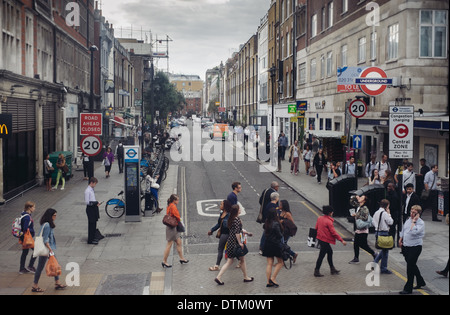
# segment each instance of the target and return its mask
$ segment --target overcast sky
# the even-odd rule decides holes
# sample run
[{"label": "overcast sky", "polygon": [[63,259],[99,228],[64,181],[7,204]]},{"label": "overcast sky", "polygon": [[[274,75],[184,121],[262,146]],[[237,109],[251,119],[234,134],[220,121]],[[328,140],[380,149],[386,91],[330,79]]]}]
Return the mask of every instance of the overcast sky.
[{"label": "overcast sky", "polygon": [[[120,27],[127,29],[133,28],[133,37],[141,39],[140,30],[152,30],[153,39],[165,39],[167,34],[173,41],[169,43],[170,67],[170,73],[195,74],[204,79],[206,70],[218,65],[221,61],[226,62],[233,52],[238,50],[240,44],[247,42],[253,34],[256,34],[261,19],[267,13],[271,0],[102,0],[102,6],[103,16],[114,25],[116,38],[121,36]],[[167,65],[165,60],[159,60],[159,68],[167,69]],[[129,38],[124,30],[122,35]]]}]

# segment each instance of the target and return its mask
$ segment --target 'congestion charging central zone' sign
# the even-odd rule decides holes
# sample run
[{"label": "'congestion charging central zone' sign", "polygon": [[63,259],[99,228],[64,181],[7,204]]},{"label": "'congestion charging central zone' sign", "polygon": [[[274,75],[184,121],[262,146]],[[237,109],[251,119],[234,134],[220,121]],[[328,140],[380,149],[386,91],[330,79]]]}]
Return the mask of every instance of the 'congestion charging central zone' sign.
[{"label": "'congestion charging central zone' sign", "polygon": [[414,133],[414,106],[390,106],[390,136],[389,157],[392,159],[413,159]]}]

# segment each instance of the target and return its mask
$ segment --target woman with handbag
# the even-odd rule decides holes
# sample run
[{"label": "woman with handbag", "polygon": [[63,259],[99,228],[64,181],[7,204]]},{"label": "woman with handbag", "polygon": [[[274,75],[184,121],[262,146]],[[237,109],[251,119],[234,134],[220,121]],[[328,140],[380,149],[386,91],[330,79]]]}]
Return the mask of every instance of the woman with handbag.
[{"label": "woman with handbag", "polygon": [[360,222],[365,223],[363,222],[369,223],[370,214],[369,210],[367,206],[368,202],[367,196],[364,195],[360,196],[355,196],[358,203],[358,208],[354,215],[355,222],[354,227],[355,232],[354,237],[354,259],[349,262],[349,264],[359,264],[359,250],[360,248],[366,251],[373,256],[374,260],[376,258],[376,254],[374,250],[369,246],[367,241],[368,237],[370,224],[356,224]]},{"label": "woman with handbag", "polygon": [[[54,234],[55,222],[57,211],[51,208],[46,210],[40,221],[41,226],[40,235],[42,235],[44,245],[48,251],[43,256],[39,256],[38,266],[35,273],[34,278],[34,283],[32,287],[32,292],[39,293],[45,292],[38,285],[39,280],[42,272],[50,255],[54,255],[54,251],[56,250],[56,244]],[[59,276],[55,276],[55,290],[61,290],[66,288],[67,286],[61,284],[59,280]]]},{"label": "woman with handbag", "polygon": [[105,172],[106,178],[109,178],[112,165],[112,164],[114,161],[114,155],[112,152],[112,151],[111,147],[108,147],[106,152],[104,153],[103,158],[103,164],[105,168]]},{"label": "woman with handbag", "polygon": [[167,264],[167,260],[171,249],[175,242],[181,265],[182,264],[186,264],[190,261],[184,258],[182,248],[182,244],[180,236],[180,233],[177,228],[181,223],[181,217],[179,212],[177,206],[179,202],[179,198],[176,194],[172,194],[166,203],[168,204],[166,216],[170,219],[170,217],[174,218],[178,224],[173,226],[166,224],[166,238],[167,242],[166,248],[164,252],[164,255],[162,264],[163,268],[170,268],[173,266]]},{"label": "woman with handbag", "polygon": [[[281,252],[281,246],[283,238],[283,228],[279,219],[276,209],[272,208],[268,212],[266,220],[264,224],[265,241],[262,255],[267,258],[266,272],[267,282],[266,287],[273,287],[277,288],[279,286],[276,281],[276,277],[283,266],[283,260]],[[274,265],[275,256],[277,259],[277,263]],[[272,274],[273,265],[275,267]]]},{"label": "woman with handbag", "polygon": [[289,152],[289,160],[291,163],[291,175],[292,173],[298,176],[299,166],[300,148],[298,144],[298,140],[295,140],[294,144],[290,147]]},{"label": "woman with handbag", "polygon": [[[380,208],[375,213],[373,219],[373,223],[376,230],[376,235],[377,239],[381,237],[388,237],[392,238],[392,247],[393,245],[393,237],[389,235],[390,226],[394,223],[394,221],[391,216],[389,207],[391,203],[386,199],[380,200]],[[373,262],[377,263],[381,260],[380,272],[384,274],[393,274],[387,267],[388,262],[389,248],[381,248],[381,250],[375,258]]]},{"label": "woman with handbag", "polygon": [[57,190],[57,188],[59,184],[60,178],[62,181],[61,191],[65,189],[65,178],[68,168],[66,164],[66,160],[64,155],[61,152],[58,157],[58,158],[56,166],[58,170],[56,181],[56,183],[52,190]]},{"label": "woman with handbag", "polygon": [[[297,230],[297,226],[295,225],[289,203],[287,200],[282,200],[281,199],[279,208],[282,212],[279,214],[281,225],[282,223],[283,229],[283,235],[284,243],[287,244],[289,239],[294,236],[295,236]],[[298,256],[299,255],[290,249],[290,254],[293,258],[292,257],[292,262],[295,263]]]},{"label": "woman with handbag", "polygon": [[220,271],[218,275],[214,280],[218,285],[224,285],[224,282],[221,281],[221,278],[225,271],[233,264],[234,258],[238,258],[244,277],[244,283],[251,282],[255,279],[252,277],[248,277],[246,265],[245,256],[248,252],[248,250],[245,243],[246,235],[251,236],[253,235],[242,228],[242,222],[239,217],[240,211],[240,207],[237,205],[232,205],[230,212],[230,216],[228,220],[228,227],[230,232],[228,240],[226,244],[226,254],[227,262]]},{"label": "woman with handbag", "polygon": [[25,267],[26,259],[30,249],[34,249],[34,241],[33,243],[33,247],[26,246],[27,241],[25,239],[26,234],[29,233],[27,238],[31,237],[31,241],[35,235],[34,226],[34,222],[31,215],[35,210],[35,203],[28,200],[25,204],[24,210],[21,214],[22,219],[21,220],[21,230],[26,232],[19,238],[19,243],[22,244],[22,253],[20,261],[20,265],[19,274],[26,274],[32,272],[33,274],[36,270],[34,267],[34,265],[36,258],[32,256],[28,265],[28,267]]},{"label": "woman with handbag", "polygon": [[208,233],[210,237],[216,229],[217,231],[216,237],[219,239],[218,249],[218,253],[216,262],[215,266],[209,268],[210,271],[216,271],[220,270],[220,264],[222,260],[225,247],[227,241],[229,236],[228,221],[232,204],[227,200],[223,200],[221,203],[220,208],[222,211],[219,217],[218,222]]}]

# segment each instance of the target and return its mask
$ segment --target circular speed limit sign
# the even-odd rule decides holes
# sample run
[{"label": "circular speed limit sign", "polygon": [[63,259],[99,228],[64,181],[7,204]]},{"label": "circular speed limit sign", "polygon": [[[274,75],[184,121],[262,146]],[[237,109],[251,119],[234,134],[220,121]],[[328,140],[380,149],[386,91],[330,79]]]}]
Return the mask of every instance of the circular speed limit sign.
[{"label": "circular speed limit sign", "polygon": [[88,156],[95,156],[99,154],[101,152],[102,148],[102,143],[99,137],[95,136],[86,136],[86,137],[82,139],[80,146],[83,153]]},{"label": "circular speed limit sign", "polygon": [[350,105],[349,109],[352,116],[356,118],[360,118],[364,117],[367,112],[367,105],[364,101],[360,100],[354,100]]}]

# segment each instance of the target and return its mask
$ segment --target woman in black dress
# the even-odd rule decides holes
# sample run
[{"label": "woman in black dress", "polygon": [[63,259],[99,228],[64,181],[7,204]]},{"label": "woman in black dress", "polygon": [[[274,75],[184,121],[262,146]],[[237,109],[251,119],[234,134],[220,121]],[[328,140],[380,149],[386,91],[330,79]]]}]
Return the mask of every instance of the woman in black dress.
[{"label": "woman in black dress", "polygon": [[234,258],[238,258],[244,277],[244,282],[252,282],[255,278],[247,276],[247,271],[245,259],[245,255],[248,251],[245,244],[245,235],[252,236],[252,233],[248,232],[242,228],[242,220],[238,217],[240,213],[240,209],[238,205],[232,205],[230,212],[230,216],[228,220],[229,233],[229,237],[226,246],[226,255],[227,261],[220,271],[218,275],[215,279],[215,282],[220,285],[222,285],[225,283],[221,281],[221,277],[226,270],[233,264]]},{"label": "woman in black dress", "polygon": [[[266,274],[267,278],[267,287],[276,287],[280,286],[275,281],[277,276],[283,265],[283,260],[281,257],[281,249],[283,234],[283,229],[275,209],[270,209],[267,216],[264,226],[264,232],[266,238],[262,255],[267,258]],[[277,258],[277,262],[275,265],[272,273],[272,268],[274,264],[274,260],[275,256]]]}]

